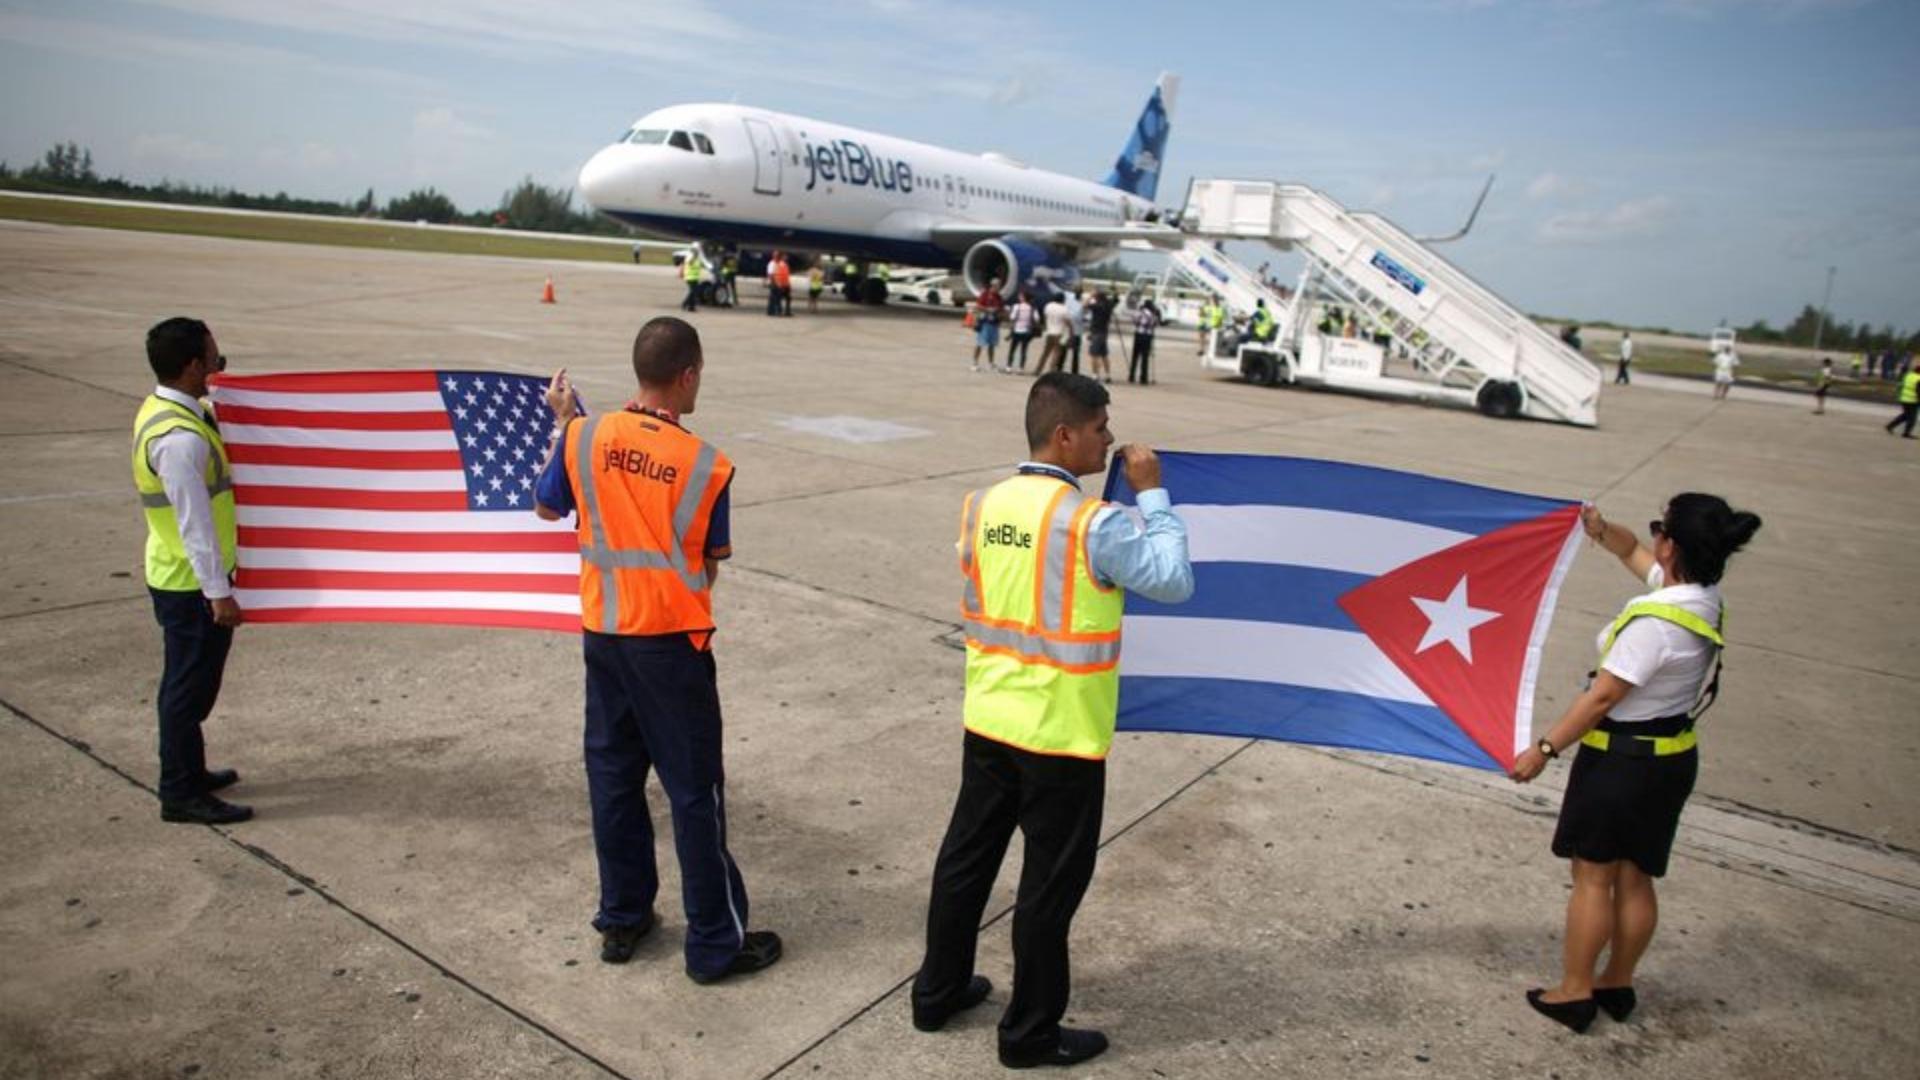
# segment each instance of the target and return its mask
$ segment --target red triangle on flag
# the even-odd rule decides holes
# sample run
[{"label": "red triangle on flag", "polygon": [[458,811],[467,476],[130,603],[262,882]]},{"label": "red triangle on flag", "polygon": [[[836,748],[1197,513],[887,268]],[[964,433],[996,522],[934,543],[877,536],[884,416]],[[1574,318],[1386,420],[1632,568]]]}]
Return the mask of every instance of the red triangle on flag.
[{"label": "red triangle on flag", "polygon": [[1478,537],[1401,566],[1342,595],[1338,602],[1355,623],[1442,711],[1503,768],[1509,768],[1531,732],[1516,730],[1523,717],[1530,726],[1533,678],[1538,662],[1535,622],[1551,618],[1545,598],[1578,525],[1579,505],[1571,505]]}]

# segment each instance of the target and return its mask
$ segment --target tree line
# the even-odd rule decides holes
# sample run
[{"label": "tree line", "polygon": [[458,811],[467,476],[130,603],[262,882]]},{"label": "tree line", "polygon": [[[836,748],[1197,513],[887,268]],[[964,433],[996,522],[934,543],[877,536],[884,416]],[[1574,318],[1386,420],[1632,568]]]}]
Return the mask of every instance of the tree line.
[{"label": "tree line", "polygon": [[430,185],[379,202],[372,187],[350,202],[292,196],[282,190],[271,195],[245,193],[231,188],[205,187],[164,180],[154,184],[140,184],[118,176],[102,177],[95,169],[90,150],[72,141],[52,146],[39,160],[17,170],[0,160],[0,189],[333,216],[506,228],[557,233],[625,235],[619,223],[588,210],[575,210],[571,190],[546,187],[528,177],[502,195],[497,207],[463,213],[450,197]]},{"label": "tree line", "polygon": [[1920,330],[1910,333],[1897,329],[1890,323],[1876,330],[1864,320],[1858,324],[1833,320],[1810,303],[1805,305],[1797,317],[1783,328],[1775,329],[1763,319],[1738,330],[1739,339],[1812,347],[1817,339],[1822,351],[1883,353],[1890,350],[1910,352],[1920,349]]}]

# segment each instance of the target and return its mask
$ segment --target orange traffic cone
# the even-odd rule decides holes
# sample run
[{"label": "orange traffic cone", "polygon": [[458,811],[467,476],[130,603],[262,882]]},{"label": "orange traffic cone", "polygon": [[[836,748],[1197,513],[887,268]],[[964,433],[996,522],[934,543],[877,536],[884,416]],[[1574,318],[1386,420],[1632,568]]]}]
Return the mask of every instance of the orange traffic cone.
[{"label": "orange traffic cone", "polygon": [[548,304],[552,304],[556,303],[556,298],[554,284],[550,275],[545,279],[545,283],[541,297],[541,303]]}]

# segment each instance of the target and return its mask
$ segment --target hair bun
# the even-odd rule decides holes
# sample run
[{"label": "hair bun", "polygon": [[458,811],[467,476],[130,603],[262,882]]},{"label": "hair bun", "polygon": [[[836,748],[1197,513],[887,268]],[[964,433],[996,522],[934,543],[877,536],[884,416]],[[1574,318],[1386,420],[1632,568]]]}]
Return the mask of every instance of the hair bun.
[{"label": "hair bun", "polygon": [[1731,511],[1720,531],[1720,538],[1726,552],[1730,554],[1739,550],[1757,533],[1762,523],[1758,515],[1744,511]]}]

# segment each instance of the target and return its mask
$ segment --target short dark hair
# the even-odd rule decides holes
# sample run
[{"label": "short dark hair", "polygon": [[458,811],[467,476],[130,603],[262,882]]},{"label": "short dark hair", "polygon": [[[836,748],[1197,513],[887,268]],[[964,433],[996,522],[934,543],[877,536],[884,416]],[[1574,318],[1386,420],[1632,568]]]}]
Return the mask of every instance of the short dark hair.
[{"label": "short dark hair", "polygon": [[702,349],[698,334],[692,325],[677,317],[661,316],[650,320],[637,332],[633,347],[633,368],[640,385],[663,386],[671,383],[685,371],[698,366],[702,360]]},{"label": "short dark hair", "polygon": [[1099,381],[1081,374],[1053,371],[1039,377],[1031,388],[1026,406],[1025,423],[1030,450],[1037,451],[1048,445],[1056,428],[1062,425],[1075,426],[1091,421],[1110,401],[1109,392]]},{"label": "short dark hair", "polygon": [[1688,492],[1675,495],[1669,502],[1664,519],[1665,532],[1676,546],[1679,565],[1688,582],[1704,585],[1716,584],[1722,579],[1728,558],[1743,547],[1761,527],[1761,520],[1756,514],[1735,510],[1723,499],[1714,495]]},{"label": "short dark hair", "polygon": [[147,334],[146,347],[149,363],[157,378],[163,382],[171,382],[179,378],[186,367],[194,361],[204,359],[210,330],[204,321],[187,317],[172,317],[154,325]]}]

